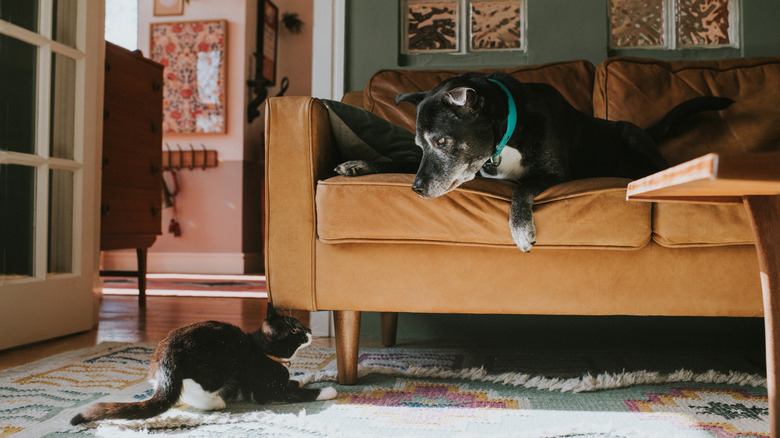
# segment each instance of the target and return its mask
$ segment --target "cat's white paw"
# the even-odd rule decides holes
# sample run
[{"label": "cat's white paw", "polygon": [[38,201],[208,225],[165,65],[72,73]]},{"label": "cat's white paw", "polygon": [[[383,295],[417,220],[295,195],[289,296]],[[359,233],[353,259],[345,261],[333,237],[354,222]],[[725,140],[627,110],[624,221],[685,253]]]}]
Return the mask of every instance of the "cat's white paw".
[{"label": "cat's white paw", "polygon": [[335,388],[331,387],[328,387],[321,389],[319,396],[315,399],[318,401],[335,399],[337,396],[337,392]]}]

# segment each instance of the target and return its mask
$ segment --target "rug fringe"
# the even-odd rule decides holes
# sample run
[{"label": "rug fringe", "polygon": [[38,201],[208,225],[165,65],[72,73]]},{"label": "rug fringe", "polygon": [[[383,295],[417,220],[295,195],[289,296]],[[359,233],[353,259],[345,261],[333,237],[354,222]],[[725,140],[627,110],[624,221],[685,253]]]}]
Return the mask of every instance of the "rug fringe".
[{"label": "rug fringe", "polygon": [[244,424],[244,430],[262,430],[272,426],[283,427],[289,432],[303,433],[307,436],[344,436],[342,431],[337,427],[317,424],[306,419],[307,411],[303,410],[296,415],[291,413],[280,414],[268,411],[255,411],[243,413],[194,413],[179,411],[171,411],[160,416],[142,420],[104,420],[94,431],[95,435],[101,437],[119,438],[157,435],[157,431],[171,429],[186,429],[201,426],[236,424]]},{"label": "rug fringe", "polygon": [[[661,384],[685,382],[727,384],[758,387],[766,386],[766,378],[762,375],[731,371],[725,373],[713,370],[699,373],[683,369],[670,373],[639,371],[616,373],[604,373],[594,376],[590,374],[573,378],[553,378],[520,373],[505,373],[494,375],[488,374],[483,367],[458,370],[445,369],[437,367],[426,367],[412,366],[402,371],[395,368],[379,366],[358,366],[359,377],[374,373],[395,376],[423,378],[452,379],[479,381],[544,390],[577,393],[621,388],[638,385]],[[294,377],[305,384],[326,381],[337,382],[337,371],[321,371]]]}]

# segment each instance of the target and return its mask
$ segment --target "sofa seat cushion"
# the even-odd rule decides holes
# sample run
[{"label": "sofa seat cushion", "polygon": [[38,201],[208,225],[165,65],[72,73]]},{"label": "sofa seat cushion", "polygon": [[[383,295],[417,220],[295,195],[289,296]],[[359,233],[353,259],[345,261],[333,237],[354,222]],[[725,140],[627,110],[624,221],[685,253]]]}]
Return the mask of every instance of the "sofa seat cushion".
[{"label": "sofa seat cushion", "polygon": [[[510,202],[515,184],[507,181],[478,178],[439,198],[424,200],[410,189],[415,175],[401,174],[380,174],[357,177],[334,177],[318,183],[316,194],[317,230],[319,240],[331,244],[365,242],[419,243],[505,247],[514,247],[508,224]],[[534,213],[538,247],[642,248],[651,240],[651,203],[625,201],[627,180],[616,178],[595,178],[568,182],[550,188],[535,198]]]},{"label": "sofa seat cushion", "polygon": [[741,205],[717,204],[697,204],[662,202],[654,205],[653,212],[653,240],[664,247],[694,247],[753,244],[754,240],[752,229],[745,208]]}]

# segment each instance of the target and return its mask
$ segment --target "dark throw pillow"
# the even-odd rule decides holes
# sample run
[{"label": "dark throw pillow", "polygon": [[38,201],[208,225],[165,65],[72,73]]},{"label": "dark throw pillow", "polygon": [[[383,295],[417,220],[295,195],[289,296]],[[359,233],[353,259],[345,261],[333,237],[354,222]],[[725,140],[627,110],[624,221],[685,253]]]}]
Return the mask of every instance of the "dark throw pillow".
[{"label": "dark throw pillow", "polygon": [[422,151],[415,143],[415,135],[405,129],[393,124],[362,108],[336,101],[324,99],[320,99],[326,107],[329,113],[331,127],[338,147],[345,160],[360,160],[382,162],[394,161],[403,162],[420,162],[422,158]]}]

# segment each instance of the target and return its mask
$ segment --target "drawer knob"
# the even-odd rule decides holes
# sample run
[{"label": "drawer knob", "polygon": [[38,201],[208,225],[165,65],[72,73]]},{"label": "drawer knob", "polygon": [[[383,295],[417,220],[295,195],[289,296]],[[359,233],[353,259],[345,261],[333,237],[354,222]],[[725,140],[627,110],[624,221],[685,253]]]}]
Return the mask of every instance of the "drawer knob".
[{"label": "drawer knob", "polygon": [[101,215],[106,215],[110,213],[110,205],[108,204],[101,204]]},{"label": "drawer knob", "polygon": [[108,166],[110,161],[108,157],[103,157],[102,160],[102,168],[104,168]]},{"label": "drawer knob", "polygon": [[161,84],[158,82],[154,81],[153,83],[152,81],[152,90],[156,92],[161,90]]},{"label": "drawer knob", "polygon": [[157,216],[159,215],[161,211],[160,207],[156,206],[152,206],[150,209],[152,216],[156,217]]},{"label": "drawer knob", "polygon": [[108,109],[104,109],[103,114],[104,121],[108,119],[110,116],[110,111]]},{"label": "drawer knob", "polygon": [[157,134],[158,133],[160,129],[158,125],[156,123],[152,122],[151,125],[151,131],[153,134]]},{"label": "drawer knob", "polygon": [[160,168],[159,166],[155,164],[151,164],[150,168],[151,174],[155,175],[159,173],[160,172]]}]

